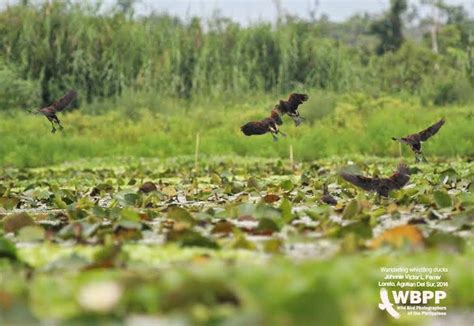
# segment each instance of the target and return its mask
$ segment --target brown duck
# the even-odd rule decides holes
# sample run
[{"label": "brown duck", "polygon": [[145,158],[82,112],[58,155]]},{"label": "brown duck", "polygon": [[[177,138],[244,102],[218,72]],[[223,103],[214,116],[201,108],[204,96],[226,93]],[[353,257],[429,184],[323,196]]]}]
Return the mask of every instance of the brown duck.
[{"label": "brown duck", "polygon": [[380,196],[387,197],[390,191],[393,190],[400,189],[405,186],[408,182],[410,178],[410,171],[408,167],[403,164],[399,164],[397,169],[390,177],[386,178],[372,177],[368,177],[361,175],[350,174],[344,172],[340,174],[343,179],[353,184],[358,187],[363,189],[367,191],[374,191]]},{"label": "brown duck", "polygon": [[332,206],[337,205],[337,201],[329,192],[327,183],[324,183],[323,188],[323,194],[321,197],[321,202],[325,203]]},{"label": "brown duck", "polygon": [[445,121],[443,118],[436,123],[426,129],[414,134],[409,135],[405,137],[395,138],[397,137],[392,137],[392,140],[401,142],[408,145],[415,154],[415,163],[422,162],[427,162],[422,152],[422,143],[437,133],[442,126],[444,125]]},{"label": "brown duck", "polygon": [[56,131],[55,123],[61,131],[63,128],[58,117],[57,117],[56,113],[64,110],[74,99],[77,95],[77,93],[71,90],[65,95],[61,98],[55,101],[52,105],[39,109],[33,113],[38,114],[42,114],[51,122],[52,128],[51,133],[55,133]]},{"label": "brown duck", "polygon": [[279,104],[274,107],[279,111],[280,115],[288,114],[294,121],[296,126],[299,126],[304,118],[300,116],[298,109],[299,105],[308,100],[309,96],[306,94],[297,93],[293,93],[289,95],[288,101],[280,100]]},{"label": "brown duck", "polygon": [[158,189],[155,183],[149,181],[142,184],[139,189],[139,192],[145,193],[146,194],[157,190]]},{"label": "brown duck", "polygon": [[274,109],[271,113],[270,117],[264,119],[259,121],[255,121],[249,122],[242,126],[241,130],[246,136],[257,135],[262,135],[270,132],[272,135],[274,141],[277,141],[278,139],[276,135],[280,133],[283,137],[287,135],[278,129],[278,125],[282,125],[283,124],[282,120],[278,111]]}]

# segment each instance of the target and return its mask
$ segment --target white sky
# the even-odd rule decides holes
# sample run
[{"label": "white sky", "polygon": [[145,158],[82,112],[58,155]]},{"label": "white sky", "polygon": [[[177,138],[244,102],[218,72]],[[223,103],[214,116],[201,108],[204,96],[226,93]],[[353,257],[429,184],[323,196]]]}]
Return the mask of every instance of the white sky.
[{"label": "white sky", "polygon": [[[137,12],[141,14],[154,10],[183,18],[194,16],[206,18],[210,18],[217,9],[222,16],[228,17],[243,24],[260,20],[274,21],[276,17],[276,8],[273,0],[142,0]],[[327,14],[331,20],[340,21],[345,19],[357,13],[369,12],[370,13],[380,13],[388,8],[390,1],[385,0],[280,0],[283,11],[292,15],[308,18],[310,10],[314,9],[315,2],[319,2],[317,16],[323,14]],[[474,11],[474,0],[446,0],[445,2],[449,4],[463,5],[469,11],[471,16]],[[418,4],[419,1],[410,0],[409,2]]]},{"label": "white sky", "polygon": [[[136,12],[141,15],[146,14],[153,10],[158,12],[162,12],[185,19],[194,16],[198,16],[204,18],[212,18],[213,13],[218,10],[221,16],[228,17],[244,25],[253,22],[261,20],[271,21],[275,21],[276,17],[276,8],[274,4],[274,0],[138,0],[139,4],[136,7]],[[331,20],[337,21],[341,21],[357,13],[369,12],[373,14],[382,12],[388,8],[390,0],[280,0],[281,5],[284,12],[304,18],[308,18],[310,10],[315,9],[315,3],[320,2],[316,13],[318,17],[322,14],[327,14]],[[463,5],[469,12],[471,16],[474,14],[474,0],[444,0],[448,4]],[[0,0],[0,9],[10,3],[10,4],[18,2],[20,0]],[[117,0],[99,0],[107,7],[117,2]],[[409,0],[409,3],[419,4],[420,0]],[[32,0],[33,3],[42,2],[42,0]],[[71,0],[74,1],[88,1],[86,0]],[[98,0],[87,0],[93,2]]]}]

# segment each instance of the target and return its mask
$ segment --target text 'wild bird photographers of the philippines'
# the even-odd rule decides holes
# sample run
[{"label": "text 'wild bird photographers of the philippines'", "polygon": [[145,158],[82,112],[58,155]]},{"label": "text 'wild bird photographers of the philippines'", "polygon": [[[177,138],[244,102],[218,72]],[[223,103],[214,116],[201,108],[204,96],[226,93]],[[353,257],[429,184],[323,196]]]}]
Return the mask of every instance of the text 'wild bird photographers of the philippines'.
[{"label": "text 'wild bird photographers of the philippines'", "polygon": [[378,305],[379,309],[384,311],[392,317],[396,319],[404,318],[402,316],[423,316],[438,317],[447,316],[448,313],[446,303],[448,292],[449,283],[446,279],[449,272],[449,268],[440,266],[434,267],[419,266],[417,267],[380,267],[380,277],[378,282],[380,301]]}]

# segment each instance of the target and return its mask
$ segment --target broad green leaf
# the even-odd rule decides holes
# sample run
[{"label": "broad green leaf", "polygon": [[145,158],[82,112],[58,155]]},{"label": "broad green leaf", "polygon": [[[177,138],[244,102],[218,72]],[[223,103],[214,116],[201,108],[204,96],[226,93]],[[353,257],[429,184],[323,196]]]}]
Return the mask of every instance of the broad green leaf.
[{"label": "broad green leaf", "polygon": [[250,177],[247,181],[247,187],[250,188],[260,189],[260,184],[256,178],[254,177]]},{"label": "broad green leaf", "polygon": [[204,247],[218,250],[219,246],[215,240],[210,237],[203,236],[198,232],[190,230],[185,230],[181,232],[172,232],[168,233],[167,238],[168,241],[178,242],[181,246],[186,247]]},{"label": "broad green leaf", "polygon": [[272,234],[270,233],[278,232],[280,228],[276,222],[269,218],[261,218],[256,229],[259,233]]},{"label": "broad green leaf", "polygon": [[14,197],[0,197],[0,207],[2,207],[7,210],[11,210],[15,208],[18,204],[20,200],[18,198]]},{"label": "broad green leaf", "polygon": [[67,204],[63,201],[59,195],[55,195],[54,198],[54,202],[56,207],[60,209],[65,209],[67,208]]},{"label": "broad green leaf", "polygon": [[434,199],[438,207],[441,208],[450,207],[452,204],[452,200],[448,193],[447,193],[444,191],[434,191],[433,194]]},{"label": "broad green leaf", "polygon": [[120,214],[122,218],[123,219],[131,221],[138,222],[140,221],[140,217],[138,213],[136,211],[129,207],[126,207],[121,210]]},{"label": "broad green leaf", "polygon": [[35,241],[40,241],[44,239],[44,237],[45,233],[43,228],[39,226],[31,225],[30,225],[23,228],[18,232],[17,239],[20,241],[24,241],[28,242]]},{"label": "broad green leaf", "polygon": [[0,258],[3,257],[9,258],[14,260],[17,259],[17,251],[14,243],[0,235]]},{"label": "broad green leaf", "polygon": [[214,173],[212,173],[211,176],[210,180],[212,184],[219,185],[221,185],[222,181],[220,176],[218,174]]},{"label": "broad green leaf", "polygon": [[336,235],[339,237],[344,237],[348,234],[354,234],[358,237],[363,239],[367,239],[372,237],[372,229],[369,223],[369,220],[361,220],[349,224],[342,227],[337,230]]},{"label": "broad green leaf", "polygon": [[239,232],[241,233],[236,234],[235,239],[231,242],[230,247],[236,249],[256,250],[256,245],[251,241],[248,240],[243,233]]},{"label": "broad green leaf", "polygon": [[282,218],[286,223],[292,220],[293,216],[292,211],[292,206],[290,202],[287,198],[283,198],[283,199],[279,207],[279,209],[281,212],[281,216]]},{"label": "broad green leaf", "polygon": [[351,219],[355,217],[361,210],[361,206],[358,200],[357,199],[353,199],[347,204],[343,211],[342,216],[343,219]]},{"label": "broad green leaf", "polygon": [[271,238],[271,239],[264,241],[263,246],[264,251],[270,253],[278,253],[282,251],[284,244],[282,240],[278,238]]},{"label": "broad green leaf", "polygon": [[291,180],[287,179],[280,183],[280,188],[288,192],[289,191],[293,190],[293,189],[295,186]]},{"label": "broad green leaf", "polygon": [[441,233],[437,232],[432,234],[426,239],[426,243],[428,247],[432,248],[436,248],[438,250],[455,253],[461,253],[465,250],[466,243],[465,239],[455,235],[447,233]]},{"label": "broad green leaf", "polygon": [[191,226],[196,224],[197,222],[191,214],[185,209],[178,207],[172,207],[168,209],[168,219],[174,220],[177,221],[191,225]]}]

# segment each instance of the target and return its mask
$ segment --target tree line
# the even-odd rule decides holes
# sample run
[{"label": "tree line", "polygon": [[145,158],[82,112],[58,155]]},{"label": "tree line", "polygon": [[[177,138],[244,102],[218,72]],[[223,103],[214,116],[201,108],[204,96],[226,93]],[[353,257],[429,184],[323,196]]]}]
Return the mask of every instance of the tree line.
[{"label": "tree line", "polygon": [[266,92],[283,93],[297,88],[310,89],[326,89],[337,92],[351,90],[370,94],[382,92],[395,93],[399,92],[423,96],[438,104],[462,101],[474,83],[474,72],[472,54],[474,23],[462,6],[450,6],[439,0],[422,1],[417,5],[431,8],[436,15],[421,18],[417,13],[417,7],[409,7],[406,0],[392,0],[390,7],[383,15],[357,15],[341,23],[332,22],[324,16],[307,20],[291,16],[280,17],[277,23],[261,22],[244,27],[227,18],[217,17],[208,23],[196,18],[185,20],[153,12],[145,16],[134,16],[133,11],[134,2],[121,0],[117,5],[108,11],[101,10],[100,3],[50,1],[34,5],[26,1],[5,7],[0,14],[0,109],[29,106],[41,99],[42,104],[47,104],[68,89],[76,89],[82,94],[81,101],[90,102],[96,99],[119,96],[125,90],[157,93],[163,96],[186,98],[219,97],[229,93],[244,96],[250,93]]}]

